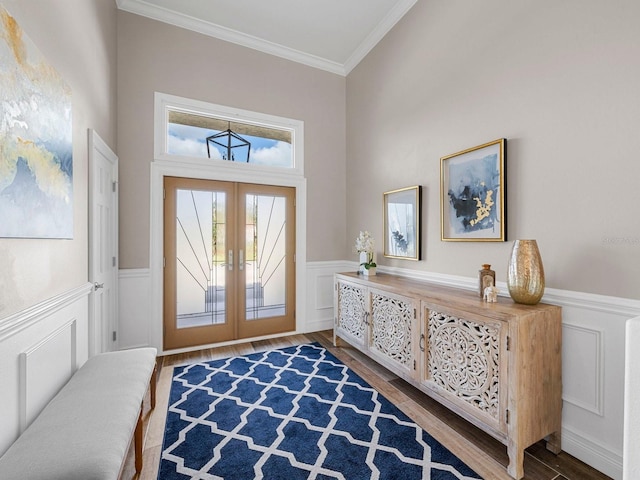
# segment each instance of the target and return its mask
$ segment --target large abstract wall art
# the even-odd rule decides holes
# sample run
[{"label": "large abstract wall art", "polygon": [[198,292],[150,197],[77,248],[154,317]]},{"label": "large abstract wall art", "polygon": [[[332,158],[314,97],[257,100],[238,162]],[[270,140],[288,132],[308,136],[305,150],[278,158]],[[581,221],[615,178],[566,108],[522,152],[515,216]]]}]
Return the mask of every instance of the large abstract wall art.
[{"label": "large abstract wall art", "polygon": [[506,139],[500,139],[441,158],[441,240],[446,241],[506,241]]},{"label": "large abstract wall art", "polygon": [[0,4],[0,237],[31,238],[73,238],[73,184],[71,91],[59,74],[44,58],[40,51],[24,33],[14,18]]}]

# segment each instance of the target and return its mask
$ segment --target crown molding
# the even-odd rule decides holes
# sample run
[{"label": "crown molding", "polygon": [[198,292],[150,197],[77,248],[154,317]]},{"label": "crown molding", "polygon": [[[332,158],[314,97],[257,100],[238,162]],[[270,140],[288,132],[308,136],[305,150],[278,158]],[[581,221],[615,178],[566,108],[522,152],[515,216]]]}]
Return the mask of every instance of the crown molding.
[{"label": "crown molding", "polygon": [[292,61],[342,76],[346,76],[374,47],[386,34],[408,11],[418,0],[404,0],[396,5],[355,50],[344,65],[339,63],[271,42],[234,30],[151,4],[143,0],[115,0],[119,9],[125,11],[196,32]]},{"label": "crown molding", "polygon": [[150,4],[142,0],[116,0],[119,9],[199,33],[265,53],[340,75],[346,76],[344,66],[336,62],[331,61],[293,49],[218,25],[213,24],[193,17]]},{"label": "crown molding", "polygon": [[398,3],[394,7],[370,33],[356,49],[348,59],[343,66],[345,76],[349,74],[366,56],[398,22],[417,2],[417,0],[404,0]]}]

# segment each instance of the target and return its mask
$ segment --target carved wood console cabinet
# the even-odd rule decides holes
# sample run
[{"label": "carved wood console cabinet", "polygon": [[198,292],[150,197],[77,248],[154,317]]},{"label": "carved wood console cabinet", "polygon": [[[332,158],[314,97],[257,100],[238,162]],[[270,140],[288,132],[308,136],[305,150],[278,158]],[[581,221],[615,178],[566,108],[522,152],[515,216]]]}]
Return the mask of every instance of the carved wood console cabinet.
[{"label": "carved wood console cabinet", "polygon": [[516,304],[509,299],[502,298],[496,303],[485,303],[477,293],[384,274],[368,277],[353,273],[335,274],[334,345],[341,339],[363,352],[506,445],[509,458],[508,473],[517,480],[523,477],[524,449],[545,437],[549,451],[559,453],[561,446],[561,307],[543,304],[531,306]]}]

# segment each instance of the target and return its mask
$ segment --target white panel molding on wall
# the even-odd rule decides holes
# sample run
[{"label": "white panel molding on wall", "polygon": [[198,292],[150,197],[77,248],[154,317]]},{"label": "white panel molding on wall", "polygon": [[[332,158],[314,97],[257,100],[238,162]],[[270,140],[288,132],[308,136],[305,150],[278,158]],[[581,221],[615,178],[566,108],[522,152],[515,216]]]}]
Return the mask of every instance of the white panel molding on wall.
[{"label": "white panel molding on wall", "polygon": [[307,290],[308,294],[307,305],[307,310],[304,315],[305,321],[304,332],[310,332],[319,331],[333,328],[333,297],[333,277],[335,273],[347,270],[349,265],[344,262],[309,262],[307,265]]},{"label": "white panel molding on wall", "polygon": [[624,480],[631,480],[640,478],[640,458],[637,454],[640,449],[640,407],[640,347],[640,316],[626,321],[626,337],[625,342],[626,346],[625,359],[625,392],[624,433],[623,476]]},{"label": "white panel molding on wall", "polygon": [[[563,376],[563,401],[586,410],[600,416],[604,416],[604,330],[584,327],[571,324],[565,321],[563,325],[563,350],[566,354],[563,358],[563,369],[573,374]],[[572,351],[575,355],[568,355]]]},{"label": "white panel molding on wall", "polygon": [[76,356],[77,350],[76,328],[77,320],[71,319],[42,340],[25,351],[19,354],[20,382],[19,392],[20,398],[20,415],[19,420],[21,434],[48,402],[72,376],[77,366]]},{"label": "white panel molding on wall", "polygon": [[93,288],[89,282],[74,289],[62,293],[0,320],[0,377],[4,383],[0,393],[0,455],[6,450],[73,374],[88,358],[88,329],[89,297]]},{"label": "white panel molding on wall", "polygon": [[149,332],[151,326],[150,271],[147,267],[143,269],[120,269],[118,275],[119,294],[118,316],[119,348],[126,349],[150,345]]},{"label": "white panel molding on wall", "polygon": [[[563,307],[563,365],[564,399],[562,437],[564,450],[615,479],[622,478],[622,444],[624,424],[624,332],[626,319],[640,315],[640,301],[578,292],[547,289],[542,301]],[[306,309],[297,315],[297,332],[311,332],[333,328],[333,273],[358,270],[358,263],[349,261],[319,261],[306,263]],[[151,298],[149,270],[120,271],[121,314],[121,346],[126,347],[142,345],[147,341],[151,323],[153,318],[150,310],[144,311],[154,302]],[[443,274],[380,266],[378,271],[473,291],[477,288],[477,279]],[[506,284],[498,282],[499,289],[506,297]]]}]

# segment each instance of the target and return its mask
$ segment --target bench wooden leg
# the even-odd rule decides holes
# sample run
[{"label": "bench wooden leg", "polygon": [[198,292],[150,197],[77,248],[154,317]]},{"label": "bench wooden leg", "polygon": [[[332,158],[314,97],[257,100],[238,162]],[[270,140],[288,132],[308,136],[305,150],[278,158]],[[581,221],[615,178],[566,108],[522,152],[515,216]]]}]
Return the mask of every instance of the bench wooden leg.
[{"label": "bench wooden leg", "polygon": [[156,397],[157,375],[157,363],[154,367],[151,378],[150,383],[150,388],[151,390],[150,395],[150,399],[151,409],[154,409],[156,404]]},{"label": "bench wooden leg", "polygon": [[141,406],[140,412],[136,426],[134,436],[135,462],[135,467],[137,475],[141,475],[140,474],[142,470],[143,460],[143,407]]}]

